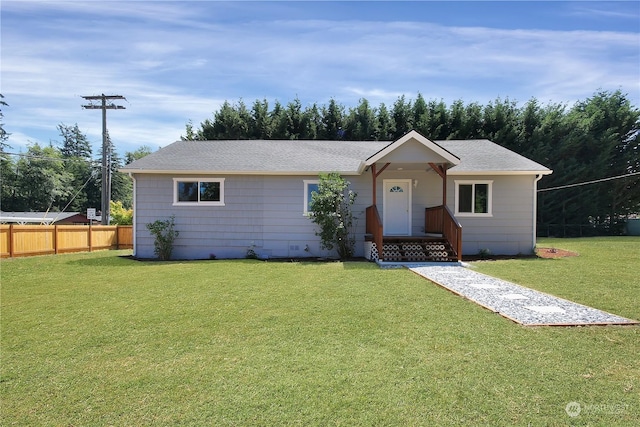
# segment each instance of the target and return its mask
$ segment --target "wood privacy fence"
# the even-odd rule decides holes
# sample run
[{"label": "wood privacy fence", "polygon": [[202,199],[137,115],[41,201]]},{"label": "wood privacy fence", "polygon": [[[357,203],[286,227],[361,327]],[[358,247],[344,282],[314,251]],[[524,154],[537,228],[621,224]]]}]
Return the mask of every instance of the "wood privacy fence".
[{"label": "wood privacy fence", "polygon": [[129,249],[133,247],[132,226],[105,226],[101,225],[93,226],[71,225],[0,225],[0,256],[4,258],[88,251],[108,249]]}]

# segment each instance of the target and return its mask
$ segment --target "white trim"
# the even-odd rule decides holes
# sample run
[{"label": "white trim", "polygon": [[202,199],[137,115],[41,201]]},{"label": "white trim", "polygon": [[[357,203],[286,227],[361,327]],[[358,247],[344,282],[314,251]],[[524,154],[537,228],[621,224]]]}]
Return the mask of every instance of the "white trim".
[{"label": "white trim", "polygon": [[535,250],[537,243],[537,184],[542,178],[544,174],[540,174],[533,180],[533,202],[532,223],[532,227],[533,231],[532,236],[532,251],[536,251]]},{"label": "white trim", "polygon": [[302,171],[288,171],[246,170],[185,170],[147,169],[131,169],[123,168],[119,169],[120,172],[130,174],[144,174],[167,175],[174,175],[178,173],[186,175],[208,176],[215,175],[253,175],[276,176],[305,176],[325,174],[334,172],[346,176],[360,176],[365,169],[364,161],[358,168],[358,170],[338,171],[333,170],[329,171],[314,171],[310,170]]},{"label": "white trim", "polygon": [[[454,215],[457,217],[492,217],[492,206],[493,180],[454,180],[455,188],[454,197],[455,211]],[[474,190],[476,184],[488,184],[487,207],[487,213],[462,212],[459,211],[459,185],[472,185]],[[472,189],[472,199],[471,203],[472,209],[475,204],[475,191]]]},{"label": "white trim", "polygon": [[[412,179],[383,179],[383,230],[387,229],[388,212],[387,193],[387,184],[398,183],[403,183],[407,185],[408,189],[408,196],[407,227],[407,232],[406,236],[412,236],[412,190],[413,186],[412,183]],[[401,236],[406,234],[392,234]]]},{"label": "white trim", "polygon": [[132,231],[133,257],[137,256],[136,255],[137,247],[137,234],[136,230],[137,222],[136,216],[137,210],[137,190],[136,186],[137,182],[135,176],[130,173],[129,176],[131,177],[133,185],[133,195],[132,204],[133,208],[132,225]]},{"label": "white trim", "polygon": [[447,176],[503,176],[526,175],[549,175],[553,172],[552,170],[540,171],[516,171],[512,170],[498,171],[456,171],[450,168],[447,172]]},{"label": "white trim", "polygon": [[[224,186],[225,178],[213,178],[209,177],[205,178],[201,177],[173,177],[173,206],[225,206],[224,197]],[[178,201],[178,193],[177,188],[179,182],[198,182],[198,200],[200,196],[199,186],[203,182],[216,182],[220,183],[220,201]]]},{"label": "white trim", "polygon": [[445,160],[454,165],[457,165],[461,162],[459,158],[439,145],[431,141],[415,131],[411,131],[402,137],[388,145],[378,152],[367,159],[366,164],[368,166],[377,162],[410,140],[415,140],[420,143],[426,148],[429,149],[445,159]]},{"label": "white trim", "polygon": [[309,197],[308,185],[311,184],[319,184],[319,180],[317,179],[313,179],[315,180],[303,180],[304,199],[303,214],[305,216],[309,216],[310,214],[308,208],[310,200]]}]

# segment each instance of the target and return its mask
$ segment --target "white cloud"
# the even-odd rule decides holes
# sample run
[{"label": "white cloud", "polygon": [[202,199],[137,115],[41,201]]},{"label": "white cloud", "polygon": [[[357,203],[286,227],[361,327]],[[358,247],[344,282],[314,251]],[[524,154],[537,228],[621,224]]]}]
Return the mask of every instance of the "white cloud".
[{"label": "white cloud", "polygon": [[216,12],[243,7],[230,3],[190,3],[189,7],[173,2],[121,2],[116,8],[108,2],[8,2],[3,2],[3,10],[30,20],[44,9],[53,17],[34,28],[3,16],[2,61],[3,92],[10,107],[3,110],[7,129],[21,145],[34,138],[47,140],[57,138],[56,124],[77,124],[95,139],[100,137],[100,119],[97,111],[83,111],[81,95],[118,94],[126,96],[125,111],[108,112],[111,138],[129,151],[137,145],[163,146],[184,134],[184,125],[190,118],[196,126],[218,109],[224,100],[234,102],[241,98],[249,105],[257,98],[287,102],[298,96],[304,104],[325,103],[331,98],[352,107],[364,96],[374,106],[384,101],[389,106],[402,94],[412,99],[419,91],[427,98],[486,102],[500,96],[524,102],[534,96],[543,102],[570,102],[590,96],[598,89],[627,91],[636,105],[640,102],[639,39],[638,33],[585,31],[513,30],[478,27],[449,27],[432,23],[407,22],[302,20],[254,21],[216,20]]}]

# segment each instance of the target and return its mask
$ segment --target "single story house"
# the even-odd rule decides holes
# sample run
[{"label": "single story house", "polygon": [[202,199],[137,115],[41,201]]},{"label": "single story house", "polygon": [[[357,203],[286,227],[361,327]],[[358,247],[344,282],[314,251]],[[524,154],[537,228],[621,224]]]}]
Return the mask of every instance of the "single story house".
[{"label": "single story house", "polygon": [[484,252],[495,254],[530,254],[536,244],[536,200],[537,182],[552,170],[488,140],[461,140],[431,141],[414,130],[395,141],[244,140],[178,141],[124,167],[121,171],[130,174],[134,183],[134,256],[141,258],[154,258],[154,239],[144,225],[174,216],[179,235],[174,244],[174,257],[182,259],[244,258],[250,248],[261,258],[292,258],[332,256],[321,248],[315,225],[309,217],[309,203],[320,173],[339,172],[357,194],[353,211],[357,219],[355,256],[384,261],[455,259]]}]

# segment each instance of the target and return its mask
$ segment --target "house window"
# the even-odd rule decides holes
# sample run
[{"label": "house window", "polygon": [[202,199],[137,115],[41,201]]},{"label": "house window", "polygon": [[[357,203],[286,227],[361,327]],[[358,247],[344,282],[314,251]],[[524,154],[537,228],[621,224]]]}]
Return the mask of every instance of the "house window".
[{"label": "house window", "polygon": [[174,205],[197,205],[224,206],[224,178],[174,178]]},{"label": "house window", "polygon": [[492,181],[455,181],[455,188],[456,192],[455,199],[455,215],[460,216],[492,216]]},{"label": "house window", "polygon": [[312,212],[310,206],[312,199],[312,193],[318,191],[319,180],[304,180],[304,204],[303,211],[304,215],[308,215]]}]

